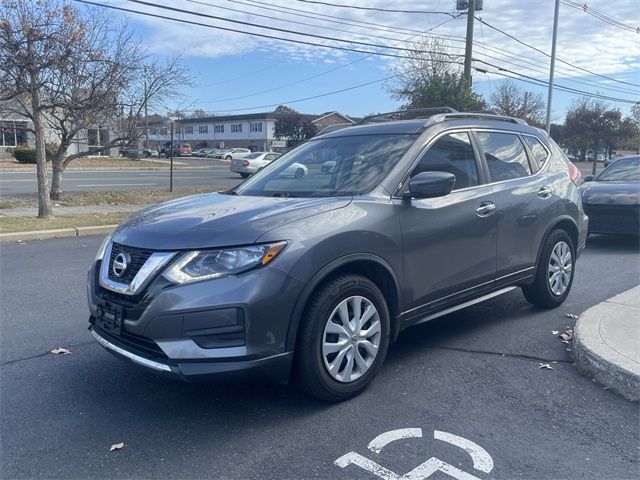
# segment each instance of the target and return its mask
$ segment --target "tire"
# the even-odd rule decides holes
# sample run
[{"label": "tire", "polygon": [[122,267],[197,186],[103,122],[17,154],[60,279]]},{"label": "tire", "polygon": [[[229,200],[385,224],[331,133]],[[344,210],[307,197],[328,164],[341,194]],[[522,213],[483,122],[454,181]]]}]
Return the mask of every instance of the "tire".
[{"label": "tire", "polygon": [[[336,402],[345,400],[361,393],[373,379],[384,360],[388,349],[390,334],[390,323],[388,309],[384,296],[375,284],[365,277],[353,274],[343,274],[323,283],[313,294],[302,316],[295,349],[293,376],[299,388],[311,396],[327,401]],[[348,332],[340,318],[339,306],[346,301],[348,306],[346,312],[351,316],[354,311],[352,301],[359,302],[364,316],[373,305],[375,311],[356,331],[364,335],[359,335],[351,328]],[[323,345],[339,345],[341,343],[346,346],[325,356]],[[342,332],[338,333],[327,332],[330,323]],[[336,368],[333,375],[329,370],[331,361]],[[377,342],[377,349],[373,355],[368,347],[375,346]],[[379,333],[367,334],[376,331],[379,325]],[[353,370],[348,370],[350,362]],[[356,349],[359,361],[355,357]]]},{"label": "tire", "polygon": [[295,171],[295,175],[294,175],[296,179],[300,179],[303,178],[305,174],[304,169],[300,168],[299,168]]},{"label": "tire", "polygon": [[248,178],[250,175],[249,173],[243,172],[239,174],[241,175],[240,176],[244,179]]},{"label": "tire", "polygon": [[[522,290],[525,297],[531,304],[545,308],[556,308],[564,302],[570,292],[575,272],[575,262],[576,258],[575,247],[571,238],[565,230],[558,229],[551,232],[543,244],[537,267],[534,284],[522,286]],[[562,248],[561,244],[566,245],[570,254],[569,263],[557,271],[560,283],[553,283],[551,269],[557,269],[559,264],[556,259],[560,258],[558,254],[558,248]],[[551,260],[555,251],[556,257]],[[553,285],[556,285],[555,291]]]},{"label": "tire", "polygon": [[229,161],[233,160],[232,159],[232,156],[226,156],[225,159]]}]

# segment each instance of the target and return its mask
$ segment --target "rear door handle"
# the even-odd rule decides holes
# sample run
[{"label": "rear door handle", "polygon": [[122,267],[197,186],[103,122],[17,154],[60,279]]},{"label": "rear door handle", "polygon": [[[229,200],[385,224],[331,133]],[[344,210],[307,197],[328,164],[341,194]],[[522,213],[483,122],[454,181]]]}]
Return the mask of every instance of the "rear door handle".
[{"label": "rear door handle", "polygon": [[545,199],[551,197],[552,193],[552,191],[550,187],[546,186],[541,186],[543,187],[540,187],[537,193],[539,197]]},{"label": "rear door handle", "polygon": [[481,217],[486,217],[490,215],[495,211],[496,207],[496,205],[492,202],[488,201],[480,204],[475,210],[477,215]]}]

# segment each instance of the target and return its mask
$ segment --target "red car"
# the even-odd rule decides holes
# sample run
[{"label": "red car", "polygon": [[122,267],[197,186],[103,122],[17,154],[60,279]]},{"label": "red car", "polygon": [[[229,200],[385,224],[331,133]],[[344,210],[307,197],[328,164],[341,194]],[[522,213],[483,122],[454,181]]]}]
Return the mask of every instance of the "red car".
[{"label": "red car", "polygon": [[[192,150],[190,144],[182,143],[180,144],[175,144],[173,148],[173,155],[176,156],[191,156]],[[168,158],[170,155],[170,151],[169,150],[166,154]]]}]

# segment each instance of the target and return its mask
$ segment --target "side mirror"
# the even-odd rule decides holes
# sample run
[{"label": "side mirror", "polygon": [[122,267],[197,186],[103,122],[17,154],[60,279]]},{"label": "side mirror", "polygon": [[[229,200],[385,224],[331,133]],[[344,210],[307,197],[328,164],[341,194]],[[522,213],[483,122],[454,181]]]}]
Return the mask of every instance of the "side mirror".
[{"label": "side mirror", "polygon": [[432,198],[446,196],[451,192],[455,184],[455,175],[447,172],[435,171],[430,172],[424,172],[417,175],[410,179],[408,187],[408,191],[403,194],[403,199],[420,198]]},{"label": "side mirror", "polygon": [[590,182],[594,181],[595,177],[593,175],[589,175],[584,178],[585,183],[586,182]]}]

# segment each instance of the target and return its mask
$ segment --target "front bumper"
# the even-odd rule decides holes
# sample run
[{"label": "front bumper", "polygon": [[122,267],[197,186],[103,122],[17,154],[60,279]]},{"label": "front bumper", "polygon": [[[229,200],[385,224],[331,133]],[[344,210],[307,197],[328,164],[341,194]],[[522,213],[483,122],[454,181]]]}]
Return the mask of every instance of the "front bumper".
[{"label": "front bumper", "polygon": [[[106,290],[97,283],[98,261],[89,273],[88,295],[90,314],[90,331],[99,344],[118,357],[166,376],[192,381],[239,375],[261,376],[279,382],[286,382],[291,366],[292,352],[286,350],[286,341],[294,305],[303,287],[302,283],[271,267],[265,267],[239,275],[180,285],[167,284],[161,277],[157,278],[138,296],[127,296]],[[120,331],[108,329],[95,319],[99,316],[98,305],[117,305],[123,313]]]}]

